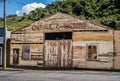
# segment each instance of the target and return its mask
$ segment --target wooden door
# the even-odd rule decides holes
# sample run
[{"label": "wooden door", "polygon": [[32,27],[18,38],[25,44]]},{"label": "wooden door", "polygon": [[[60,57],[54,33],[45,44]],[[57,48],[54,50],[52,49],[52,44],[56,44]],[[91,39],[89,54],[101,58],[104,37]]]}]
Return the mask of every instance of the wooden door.
[{"label": "wooden door", "polygon": [[45,51],[44,49],[45,53],[45,66],[50,67],[71,67],[72,65],[72,40],[46,40],[45,43]]},{"label": "wooden door", "polygon": [[13,49],[13,64],[18,64],[19,62],[19,49]]}]

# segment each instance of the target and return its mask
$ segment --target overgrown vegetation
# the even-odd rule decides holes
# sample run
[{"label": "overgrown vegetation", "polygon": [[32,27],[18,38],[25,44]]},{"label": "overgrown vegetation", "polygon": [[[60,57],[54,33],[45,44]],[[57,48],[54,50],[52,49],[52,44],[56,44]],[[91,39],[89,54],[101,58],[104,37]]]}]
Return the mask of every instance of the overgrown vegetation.
[{"label": "overgrown vegetation", "polygon": [[[80,19],[84,19],[91,20],[96,22],[110,27],[116,29],[120,29],[120,0],[57,0],[57,1],[52,3],[52,4],[47,5],[46,8],[42,9],[44,8],[37,8],[37,9],[30,12],[30,14],[24,14],[23,16],[19,17],[15,15],[11,15],[7,17],[7,23],[8,29],[12,31],[16,29],[24,26],[40,19],[46,16],[48,16],[57,12],[61,12],[76,16]],[[4,20],[0,19],[0,25],[2,25],[2,21]]]}]

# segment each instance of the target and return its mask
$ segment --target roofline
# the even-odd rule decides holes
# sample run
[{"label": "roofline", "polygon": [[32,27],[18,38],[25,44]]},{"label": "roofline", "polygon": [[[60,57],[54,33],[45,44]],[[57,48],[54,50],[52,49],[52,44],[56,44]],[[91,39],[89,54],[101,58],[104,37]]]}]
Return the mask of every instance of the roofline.
[{"label": "roofline", "polygon": [[17,29],[11,32],[11,34],[19,30],[27,27],[31,25],[33,23],[29,24],[20,28]]},{"label": "roofline", "polygon": [[[43,18],[40,20],[43,20],[47,18],[55,15],[56,14],[60,13],[61,14],[68,15],[74,18],[75,18],[77,17],[69,14],[68,14],[61,12],[57,12],[55,13],[54,13]],[[39,19],[38,21],[40,21]]]},{"label": "roofline", "polygon": [[87,21],[95,25],[100,26],[104,28],[111,29],[112,30],[116,30],[112,28],[101,24],[99,24],[93,21],[84,19],[80,19],[76,16],[75,15],[73,16],[73,15],[60,12],[56,12],[58,13],[62,13],[62,14],[71,16],[74,18],[75,18],[79,20]]},{"label": "roofline", "polygon": [[[52,15],[49,15],[40,19],[41,20],[38,20],[32,23],[22,27],[15,30],[11,32],[11,34],[17,31],[18,30],[25,28],[36,22],[46,19],[49,17],[51,17],[56,14],[59,13],[65,14],[61,12],[55,12],[57,13],[53,13]],[[68,15],[70,14],[66,14],[67,16]]]},{"label": "roofline", "polygon": [[111,30],[115,30],[113,28],[100,24],[98,24],[90,20],[80,19],[76,16],[74,15],[75,16],[61,12],[55,12],[57,13],[53,13],[52,15],[49,15],[40,19],[41,20],[38,20],[27,25],[17,29],[11,32],[11,34],[19,30],[27,27],[31,25],[36,22],[41,21],[50,17],[54,16],[56,14],[60,13],[66,15],[68,15],[79,20],[87,21],[95,25],[100,26],[104,28],[110,29]]}]

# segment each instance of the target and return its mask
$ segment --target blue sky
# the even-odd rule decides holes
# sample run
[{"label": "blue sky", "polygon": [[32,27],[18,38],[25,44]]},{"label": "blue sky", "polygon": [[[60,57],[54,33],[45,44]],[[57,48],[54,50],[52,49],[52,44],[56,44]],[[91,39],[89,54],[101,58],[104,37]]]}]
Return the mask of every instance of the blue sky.
[{"label": "blue sky", "polygon": [[[7,15],[12,14],[16,14],[16,12],[19,16],[22,15],[23,12],[29,13],[30,9],[33,8],[33,9],[37,7],[43,7],[44,9],[45,5],[46,5],[51,3],[55,1],[56,0],[5,0],[7,1],[6,4],[6,13]],[[0,2],[0,17],[3,17],[3,4],[4,3]]]}]

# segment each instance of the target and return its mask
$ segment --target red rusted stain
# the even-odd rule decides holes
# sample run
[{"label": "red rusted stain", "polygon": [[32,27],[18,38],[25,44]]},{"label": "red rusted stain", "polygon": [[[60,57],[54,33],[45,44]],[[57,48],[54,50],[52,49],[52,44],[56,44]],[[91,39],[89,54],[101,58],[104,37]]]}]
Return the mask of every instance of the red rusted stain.
[{"label": "red rusted stain", "polygon": [[32,30],[39,30],[43,29],[43,27],[42,29],[43,25],[33,25],[32,28]]},{"label": "red rusted stain", "polygon": [[70,40],[53,40],[55,41],[52,40],[50,41],[46,41],[45,44],[45,64],[46,66],[59,67],[68,67],[72,65],[72,50],[71,52],[72,48],[72,41]]},{"label": "red rusted stain", "polygon": [[48,24],[43,25],[44,27],[44,29],[50,29]]},{"label": "red rusted stain", "polygon": [[63,25],[59,24],[54,24],[54,27],[52,27],[52,24],[47,24],[43,25],[43,24],[38,25],[34,25],[32,26],[32,30],[38,30],[45,29],[50,30],[63,28],[66,29],[70,28],[71,29],[82,29],[80,28],[85,29],[86,27],[86,22],[80,23],[82,22],[76,22],[74,23],[63,23]]}]

